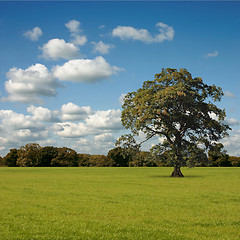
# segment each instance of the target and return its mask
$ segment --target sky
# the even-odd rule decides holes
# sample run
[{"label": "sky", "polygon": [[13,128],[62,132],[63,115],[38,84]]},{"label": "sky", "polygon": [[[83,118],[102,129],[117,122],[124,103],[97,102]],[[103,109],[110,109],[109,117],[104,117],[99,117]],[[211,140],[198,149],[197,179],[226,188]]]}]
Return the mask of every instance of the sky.
[{"label": "sky", "polygon": [[[226,121],[232,129],[229,133],[230,137],[222,140],[229,155],[240,156],[240,101],[239,97],[240,81],[240,2],[181,2],[135,1],[59,2],[0,2],[0,156],[4,156],[13,148],[18,148],[28,143],[37,143],[43,146],[69,147],[80,153],[107,154],[121,135],[128,132],[121,126],[121,107],[124,95],[141,87],[144,81],[154,79],[154,75],[161,72],[162,68],[186,68],[195,77],[201,77],[206,84],[214,84],[222,88],[224,95],[218,106],[226,110]],[[143,148],[148,149],[154,142],[149,142]]]}]

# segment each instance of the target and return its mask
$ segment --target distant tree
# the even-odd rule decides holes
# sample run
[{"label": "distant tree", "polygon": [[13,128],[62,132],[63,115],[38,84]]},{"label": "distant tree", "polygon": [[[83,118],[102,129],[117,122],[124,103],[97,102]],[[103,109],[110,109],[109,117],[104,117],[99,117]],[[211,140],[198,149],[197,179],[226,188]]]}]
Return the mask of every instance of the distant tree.
[{"label": "distant tree", "polygon": [[211,163],[211,166],[216,167],[220,166],[221,167],[227,167],[232,166],[231,162],[229,161],[229,157],[222,143],[215,143],[215,144],[211,146],[208,152],[209,159]]},{"label": "distant tree", "polygon": [[133,166],[139,167],[140,165],[139,159],[140,149],[140,144],[137,144],[136,140],[134,138],[131,134],[127,134],[123,135],[119,138],[118,139],[115,145],[117,146],[121,146],[122,152],[123,157],[128,159],[129,161],[129,166],[131,167],[135,167]]},{"label": "distant tree", "polygon": [[64,148],[58,148],[58,153],[57,153],[55,158],[53,158],[51,162],[51,166],[58,167],[77,167],[78,165],[78,156],[76,151],[66,147],[62,147]]},{"label": "distant tree", "polygon": [[129,165],[129,155],[128,157],[125,153],[124,155],[124,149],[120,148],[122,147],[119,147],[109,150],[107,157],[110,161],[111,162],[111,166],[116,167],[128,167]]},{"label": "distant tree", "polygon": [[40,162],[40,157],[39,159],[40,153],[40,145],[36,143],[29,143],[24,146],[20,147],[21,148],[17,151],[18,157],[16,164],[17,166],[24,167],[35,167],[39,166]]},{"label": "distant tree", "polygon": [[138,157],[138,165],[144,167],[155,167],[162,166],[158,163],[160,162],[155,161],[155,159],[151,156],[150,152],[146,151],[140,151]]},{"label": "distant tree", "polygon": [[3,165],[5,165],[11,167],[16,167],[16,163],[18,158],[18,150],[16,149],[10,149],[10,151],[3,159]]},{"label": "distant tree", "polygon": [[56,158],[58,154],[58,148],[51,146],[45,146],[47,147],[42,147],[40,148],[39,157],[39,165],[37,166],[46,167],[50,167],[51,165],[52,159]]},{"label": "distant tree", "polygon": [[174,157],[174,155],[171,150],[170,150],[165,146],[161,144],[158,144],[154,146],[150,149],[150,156],[154,161],[158,163],[159,166],[169,167],[172,166],[172,162],[171,162]]},{"label": "distant tree", "polygon": [[4,166],[3,159],[0,155],[0,166]]},{"label": "distant tree", "polygon": [[108,158],[104,155],[91,155],[89,159],[89,166],[92,167],[108,167],[110,166],[110,162]]},{"label": "distant tree", "polygon": [[240,167],[240,157],[231,156],[230,155],[228,159],[229,161],[233,167]]},{"label": "distant tree", "polygon": [[89,160],[91,156],[90,154],[78,154],[78,166],[81,167],[89,167],[90,165]]},{"label": "distant tree", "polygon": [[156,136],[161,136],[167,141],[170,149],[171,161],[168,163],[175,168],[171,175],[173,177],[184,177],[180,169],[183,166],[192,165],[193,158],[185,157],[186,153],[189,149],[197,151],[199,156],[201,143],[207,149],[215,142],[227,135],[227,131],[231,128],[224,123],[225,115],[225,111],[218,107],[212,102],[220,101],[223,94],[222,89],[213,85],[204,84],[201,78],[192,78],[191,74],[185,69],[180,70],[167,68],[163,69],[161,73],[155,75],[154,81],[147,81],[143,83],[143,87],[134,92],[128,93],[124,99],[123,109],[121,118],[123,126],[127,129],[131,129],[133,136],[125,138],[125,142],[129,140],[133,143],[133,137],[142,132],[146,134],[146,139],[141,143],[133,147],[138,150],[142,143]]}]

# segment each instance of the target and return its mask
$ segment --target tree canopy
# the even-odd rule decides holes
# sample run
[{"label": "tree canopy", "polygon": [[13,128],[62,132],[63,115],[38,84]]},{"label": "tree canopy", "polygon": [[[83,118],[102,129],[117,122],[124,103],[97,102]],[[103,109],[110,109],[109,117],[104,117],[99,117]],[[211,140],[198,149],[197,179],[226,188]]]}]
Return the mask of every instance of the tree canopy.
[{"label": "tree canopy", "polygon": [[[209,149],[212,144],[218,141],[222,138],[228,135],[227,131],[231,128],[224,123],[225,115],[225,110],[217,107],[214,103],[221,100],[223,93],[222,89],[214,85],[208,85],[204,83],[202,79],[198,77],[194,78],[186,69],[174,69],[168,68],[162,69],[161,73],[155,75],[155,79],[151,81],[145,81],[142,87],[136,91],[128,93],[124,99],[123,109],[121,119],[124,127],[131,130],[133,136],[139,135],[140,131],[146,134],[146,138],[143,142],[148,140],[156,136],[164,137],[165,141],[157,146],[155,146],[155,153],[157,148],[161,151],[164,149],[168,151],[168,159],[175,168],[171,176],[183,176],[179,167],[186,166],[192,166],[194,162],[203,161],[205,158],[200,146],[205,150]],[[120,138],[117,145],[126,144],[123,142],[130,139],[133,144],[133,138],[128,135]],[[133,148],[137,149],[136,144]]]}]

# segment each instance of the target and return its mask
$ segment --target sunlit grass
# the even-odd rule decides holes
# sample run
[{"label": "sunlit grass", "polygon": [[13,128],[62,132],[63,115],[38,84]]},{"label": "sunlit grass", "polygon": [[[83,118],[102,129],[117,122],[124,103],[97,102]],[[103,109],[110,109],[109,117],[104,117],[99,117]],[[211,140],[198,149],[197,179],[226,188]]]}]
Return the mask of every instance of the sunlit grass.
[{"label": "sunlit grass", "polygon": [[186,178],[169,178],[172,168],[0,168],[0,239],[18,240],[23,239],[27,240],[38,239],[52,240],[57,239],[137,239],[175,239],[179,240],[196,239],[239,239],[240,219],[239,215],[240,209],[240,168],[196,168],[192,169],[184,168],[183,172]]}]

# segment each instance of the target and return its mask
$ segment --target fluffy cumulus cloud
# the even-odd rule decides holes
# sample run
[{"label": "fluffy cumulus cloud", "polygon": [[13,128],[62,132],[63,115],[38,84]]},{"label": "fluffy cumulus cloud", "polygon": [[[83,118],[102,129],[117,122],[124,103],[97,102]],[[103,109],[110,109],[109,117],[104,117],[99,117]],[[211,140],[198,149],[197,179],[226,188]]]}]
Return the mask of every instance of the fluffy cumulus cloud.
[{"label": "fluffy cumulus cloud", "polygon": [[[87,40],[87,37],[84,35],[82,33],[83,32],[81,28],[80,27],[81,23],[79,21],[75,20],[70,20],[69,22],[64,25],[68,28],[71,33],[72,38],[72,42],[76,45],[77,45],[81,46],[86,44]],[[80,34],[81,33],[81,36]]]},{"label": "fluffy cumulus cloud", "polygon": [[89,128],[85,123],[81,122],[76,123],[72,122],[65,122],[63,123],[58,123],[54,125],[55,133],[56,134],[61,137],[68,138],[76,138],[85,137],[91,135],[97,134],[98,132],[99,131],[93,128]]},{"label": "fluffy cumulus cloud", "polygon": [[[66,138],[77,138],[92,135],[99,135],[111,131],[115,132],[116,131],[122,130],[121,121],[120,119],[121,111],[112,109],[111,110],[103,111],[92,112],[91,107],[80,107],[71,103],[62,106],[62,113],[64,112],[63,109],[65,109],[65,113],[67,112],[68,114],[63,114],[61,118],[69,119],[72,121],[68,121],[54,124],[53,128],[56,135]],[[72,122],[78,118],[78,119],[83,121],[77,122]],[[79,119],[84,116],[85,116],[85,119]]]},{"label": "fluffy cumulus cloud", "polygon": [[73,44],[81,46],[86,44],[87,42],[87,37],[83,35],[75,35],[74,33],[72,41]]},{"label": "fluffy cumulus cloud", "polygon": [[35,121],[32,117],[28,115],[20,114],[16,113],[11,110],[0,110],[0,133],[1,131],[0,144],[5,148],[3,149],[11,148],[15,148],[20,147],[22,143],[25,143],[37,141],[46,139],[48,137],[48,133],[47,128],[44,124],[38,121]]},{"label": "fluffy cumulus cloud", "polygon": [[84,152],[94,154],[106,154],[108,150],[114,147],[115,140],[122,130],[120,115],[121,111],[112,109],[105,111],[98,111],[94,112],[89,106],[79,106],[70,102],[62,105],[60,109],[56,110],[30,105],[27,109],[27,114],[20,114],[10,110],[0,110],[0,143],[1,147],[0,151],[0,155],[3,156],[8,152],[10,148],[17,148],[31,142],[39,143],[42,146],[47,146],[51,145],[56,146],[67,146],[77,150],[79,152]]},{"label": "fluffy cumulus cloud", "polygon": [[230,134],[230,137],[226,138],[224,138],[221,142],[223,143],[224,147],[227,151],[228,154],[232,156],[240,156],[240,130],[232,130]]},{"label": "fluffy cumulus cloud", "polygon": [[66,40],[60,39],[51,39],[45,44],[41,47],[40,48],[42,51],[42,57],[49,60],[66,59],[68,60],[71,59],[79,57],[79,48],[72,43],[68,43],[64,41]]},{"label": "fluffy cumulus cloud", "polygon": [[83,106],[81,107],[77,105],[70,102],[69,103],[62,105],[61,112],[61,119],[64,121],[69,121],[82,120],[84,119],[93,112],[89,106]]},{"label": "fluffy cumulus cloud", "polygon": [[101,41],[97,42],[92,42],[92,43],[94,46],[94,52],[97,52],[102,54],[106,54],[110,52],[110,49],[114,48],[114,45],[110,44],[106,44]]},{"label": "fluffy cumulus cloud", "polygon": [[[240,123],[237,119],[233,118],[226,118],[224,121],[225,124],[232,126],[240,125]],[[216,114],[214,113],[210,113],[209,115],[212,119],[217,121],[219,120]]]},{"label": "fluffy cumulus cloud", "polygon": [[36,41],[38,40],[41,35],[42,37],[42,32],[41,28],[37,27],[33,28],[33,29],[28,31],[23,34],[24,36],[32,41]]},{"label": "fluffy cumulus cloud", "polygon": [[237,119],[233,118],[229,118],[231,119],[227,119],[226,118],[225,123],[231,126],[233,126],[240,125],[240,123]]},{"label": "fluffy cumulus cloud", "polygon": [[87,119],[86,120],[87,126],[91,127],[92,128],[110,130],[118,130],[122,129],[121,120],[121,112],[118,108],[118,110],[110,109],[111,110],[103,111],[98,111],[94,114],[93,115],[89,115]]},{"label": "fluffy cumulus cloud", "polygon": [[116,144],[117,137],[115,137],[110,133],[105,133],[98,135],[94,137],[94,145],[96,149],[100,152],[101,152],[101,149],[107,149],[109,150],[115,147],[115,142]]},{"label": "fluffy cumulus cloud", "polygon": [[90,59],[79,59],[71,60],[67,62],[63,65],[54,67],[53,72],[54,76],[60,80],[62,81],[83,82],[90,83],[97,82],[103,79],[109,78],[112,74],[116,74],[121,69],[119,68],[114,66],[110,66],[110,65],[103,57],[99,56],[92,60]]},{"label": "fluffy cumulus cloud", "polygon": [[95,142],[100,142],[109,143],[113,144],[112,143],[116,142],[116,140],[111,133],[104,133],[99,135],[98,135],[94,137]]},{"label": "fluffy cumulus cloud", "polygon": [[21,102],[42,102],[41,96],[56,96],[57,93],[55,88],[60,87],[60,84],[56,82],[52,75],[44,65],[40,64],[35,64],[26,69],[16,68],[15,67],[9,70],[7,74],[8,81],[5,82],[5,88],[8,93],[8,97],[4,98],[2,100]]},{"label": "fluffy cumulus cloud", "polygon": [[166,40],[172,40],[174,36],[174,31],[173,27],[161,22],[160,22],[155,25],[158,29],[159,33],[153,35],[146,29],[137,29],[133,27],[129,26],[118,26],[117,28],[113,29],[112,34],[114,37],[118,37],[122,40],[128,40],[128,39],[141,41],[145,43],[160,43]]},{"label": "fluffy cumulus cloud", "polygon": [[75,20],[70,20],[69,22],[64,25],[69,29],[70,32],[75,33],[79,33],[80,31],[80,25],[81,23],[79,21]]},{"label": "fluffy cumulus cloud", "polygon": [[46,108],[41,107],[37,107],[33,105],[29,105],[31,106],[27,108],[27,110],[31,115],[32,113],[32,118],[34,121],[47,122],[56,122],[60,120],[60,118],[58,112],[59,111],[52,111]]},{"label": "fluffy cumulus cloud", "polygon": [[0,116],[2,127],[3,125],[5,129],[10,129],[21,130],[25,129],[34,130],[40,130],[44,129],[44,125],[40,122],[37,122],[32,119],[29,115],[20,114],[16,113],[11,110],[0,110]]}]

